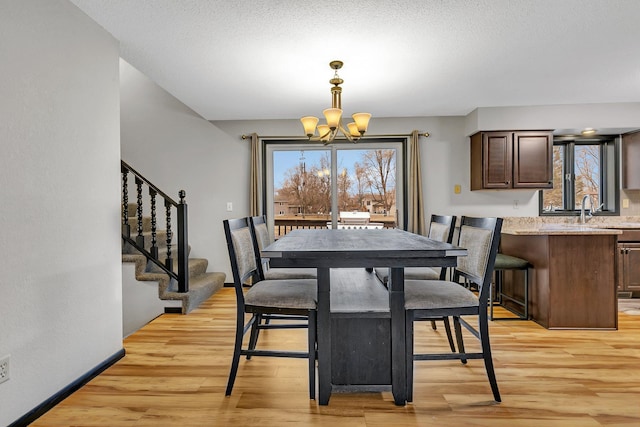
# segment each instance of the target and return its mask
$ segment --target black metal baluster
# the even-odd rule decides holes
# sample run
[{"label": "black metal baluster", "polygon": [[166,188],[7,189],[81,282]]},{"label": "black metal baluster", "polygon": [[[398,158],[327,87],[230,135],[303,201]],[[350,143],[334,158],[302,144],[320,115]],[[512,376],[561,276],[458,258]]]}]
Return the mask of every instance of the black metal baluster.
[{"label": "black metal baluster", "polygon": [[143,226],[143,210],[142,191],[142,187],[143,181],[136,176],[135,182],[137,187],[137,231],[136,244],[144,249],[144,245]]},{"label": "black metal baluster", "polygon": [[189,286],[188,261],[188,244],[187,221],[187,205],[185,201],[186,192],[180,189],[179,194],[180,200],[177,209],[178,244],[178,292],[188,292]]},{"label": "black metal baluster", "polygon": [[157,192],[151,188],[149,190],[150,198],[151,220],[151,243],[150,252],[153,258],[157,260],[158,258],[157,234],[156,219],[156,198]]},{"label": "black metal baluster", "polygon": [[169,271],[173,271],[173,260],[171,256],[171,243],[172,239],[171,220],[171,202],[165,199],[166,217],[166,234],[167,256],[165,262],[165,266]]},{"label": "black metal baluster", "polygon": [[128,170],[123,166],[121,166],[122,180],[122,233],[125,237],[130,238],[130,228],[128,214]]}]

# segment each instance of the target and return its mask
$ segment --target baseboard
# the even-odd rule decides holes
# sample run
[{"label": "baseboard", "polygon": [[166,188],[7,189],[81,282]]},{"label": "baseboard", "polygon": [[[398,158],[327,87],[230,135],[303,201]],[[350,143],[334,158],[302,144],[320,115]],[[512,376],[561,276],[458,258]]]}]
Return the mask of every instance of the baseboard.
[{"label": "baseboard", "polygon": [[225,282],[223,287],[234,287],[234,283],[227,283]]},{"label": "baseboard", "polygon": [[125,356],[125,350],[123,348],[96,367],[51,397],[8,426],[11,427],[18,427],[27,426],[43,415],[62,401],[68,397],[98,375],[121,359]]}]

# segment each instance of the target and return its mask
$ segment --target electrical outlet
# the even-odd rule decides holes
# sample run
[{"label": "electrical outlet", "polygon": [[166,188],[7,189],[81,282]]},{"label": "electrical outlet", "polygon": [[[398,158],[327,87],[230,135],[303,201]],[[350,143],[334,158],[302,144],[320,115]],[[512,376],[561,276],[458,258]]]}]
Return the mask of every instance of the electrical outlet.
[{"label": "electrical outlet", "polygon": [[232,202],[227,202],[227,211],[231,212],[233,209],[233,207]]},{"label": "electrical outlet", "polygon": [[518,200],[514,200],[513,203],[513,209],[518,209],[519,207],[519,202]]},{"label": "electrical outlet", "polygon": [[0,383],[2,383],[8,380],[9,380],[10,376],[10,356],[8,355],[0,359]]},{"label": "electrical outlet", "polygon": [[629,199],[623,199],[622,207],[625,208],[629,208]]}]

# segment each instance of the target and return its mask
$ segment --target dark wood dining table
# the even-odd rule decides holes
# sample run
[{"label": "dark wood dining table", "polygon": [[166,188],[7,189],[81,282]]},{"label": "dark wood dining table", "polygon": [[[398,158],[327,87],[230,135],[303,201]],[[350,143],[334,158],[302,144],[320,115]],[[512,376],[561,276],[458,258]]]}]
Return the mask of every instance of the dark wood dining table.
[{"label": "dark wood dining table", "polygon": [[[466,255],[466,249],[398,229],[339,230],[335,229],[298,229],[287,234],[264,249],[261,256],[271,259],[271,266],[317,268],[318,290],[317,308],[318,312],[317,339],[319,404],[327,406],[333,388],[358,391],[383,386],[390,388],[396,405],[406,405],[407,395],[406,362],[404,300],[404,267],[414,266],[449,267],[457,265],[457,257]],[[348,296],[350,292],[366,292],[350,299],[365,307],[353,310],[343,310],[339,316],[334,308],[349,298],[331,299],[332,282],[342,284],[341,295]],[[365,271],[377,267],[387,267],[391,269],[388,289],[384,289],[382,283],[373,284],[375,276]],[[366,308],[367,302],[376,306],[374,295],[382,295],[386,298],[386,309]],[[363,377],[354,381],[354,372]],[[346,276],[336,269],[345,269]]]}]

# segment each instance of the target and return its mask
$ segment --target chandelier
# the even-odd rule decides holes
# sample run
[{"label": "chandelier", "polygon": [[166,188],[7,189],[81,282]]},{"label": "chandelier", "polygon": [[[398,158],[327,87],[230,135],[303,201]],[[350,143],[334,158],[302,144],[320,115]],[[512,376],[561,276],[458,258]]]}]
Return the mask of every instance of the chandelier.
[{"label": "chandelier", "polygon": [[340,132],[348,141],[355,142],[363,136],[367,129],[369,121],[371,117],[371,113],[356,113],[352,115],[354,121],[347,124],[345,129],[342,120],[341,93],[343,89],[339,86],[345,81],[338,76],[338,70],[342,68],[343,62],[338,60],[330,61],[330,66],[334,71],[334,76],[329,82],[334,86],[331,87],[332,101],[332,107],[324,110],[323,114],[326,120],[326,124],[318,124],[319,118],[311,116],[302,117],[301,120],[306,135],[310,141],[321,141],[326,145],[332,142]]}]

